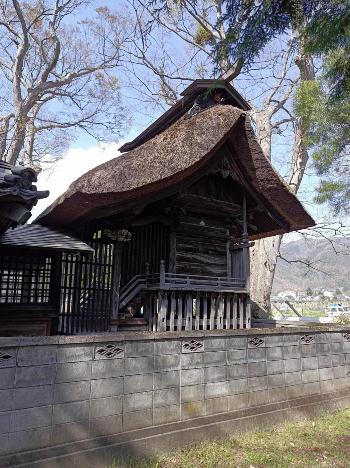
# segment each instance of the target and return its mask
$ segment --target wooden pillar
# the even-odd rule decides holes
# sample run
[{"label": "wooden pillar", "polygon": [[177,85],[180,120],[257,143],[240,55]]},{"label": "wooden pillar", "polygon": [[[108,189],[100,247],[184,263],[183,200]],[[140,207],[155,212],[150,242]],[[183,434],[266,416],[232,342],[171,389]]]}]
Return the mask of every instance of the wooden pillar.
[{"label": "wooden pillar", "polygon": [[248,243],[249,241],[248,237],[247,214],[247,208],[246,197],[244,194],[243,199],[243,229],[242,238],[243,242],[246,246],[245,248],[244,246],[243,259],[243,267],[244,275],[246,286],[247,293],[249,294],[250,290],[250,260]]},{"label": "wooden pillar", "polygon": [[122,242],[117,241],[114,245],[113,266],[112,289],[112,319],[118,319],[119,303],[120,290],[121,272],[121,266]]},{"label": "wooden pillar", "polygon": [[61,287],[62,265],[62,252],[56,252],[52,257],[51,273],[50,284],[50,298],[54,306],[56,316],[53,321],[51,329],[51,334],[58,334],[59,321],[59,317],[61,306]]},{"label": "wooden pillar", "polygon": [[159,292],[159,305],[158,322],[157,331],[166,331],[167,321],[167,308],[168,296],[166,292]]},{"label": "wooden pillar", "polygon": [[161,260],[160,263],[160,287],[163,288],[165,284],[165,264],[164,260]]}]

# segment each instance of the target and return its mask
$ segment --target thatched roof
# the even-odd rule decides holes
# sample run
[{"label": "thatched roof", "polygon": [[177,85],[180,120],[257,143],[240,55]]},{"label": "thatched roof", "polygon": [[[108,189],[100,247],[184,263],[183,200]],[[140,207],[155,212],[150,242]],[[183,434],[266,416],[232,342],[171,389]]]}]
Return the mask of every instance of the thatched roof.
[{"label": "thatched roof", "polygon": [[249,103],[237,91],[230,83],[222,79],[196,79],[181,93],[182,97],[171,107],[152,123],[132,141],[123,144],[120,148],[120,152],[126,152],[134,149],[162,132],[189,111],[200,94],[205,93],[209,93],[215,90],[223,93],[223,97],[225,104],[229,104],[239,109],[247,111],[251,109]]},{"label": "thatched roof", "polygon": [[224,143],[228,143],[233,149],[242,174],[256,193],[289,227],[279,232],[305,228],[315,223],[274,170],[257,143],[245,112],[229,105],[219,105],[207,109],[188,119],[181,119],[162,132],[135,149],[101,165],[88,172],[74,182],[65,193],[40,215],[37,221],[41,224],[60,226],[77,224],[87,220],[100,217],[109,210],[116,213],[141,203],[154,197],[162,198],[162,194],[176,191],[179,185],[191,180],[198,170],[206,166]]}]

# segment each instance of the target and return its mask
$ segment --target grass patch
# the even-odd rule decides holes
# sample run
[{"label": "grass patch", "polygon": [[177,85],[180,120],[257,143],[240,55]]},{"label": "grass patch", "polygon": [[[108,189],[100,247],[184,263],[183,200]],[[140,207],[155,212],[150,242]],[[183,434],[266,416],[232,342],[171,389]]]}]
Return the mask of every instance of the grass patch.
[{"label": "grass patch", "polygon": [[123,462],[114,461],[109,468],[207,468],[236,467],[245,468],[274,467],[278,468],[301,467],[350,467],[350,408],[331,414],[325,415],[313,420],[305,420],[294,423],[288,423],[268,431],[263,431],[239,435],[223,440],[212,442],[207,442],[187,447],[179,451],[173,452],[153,458]]}]

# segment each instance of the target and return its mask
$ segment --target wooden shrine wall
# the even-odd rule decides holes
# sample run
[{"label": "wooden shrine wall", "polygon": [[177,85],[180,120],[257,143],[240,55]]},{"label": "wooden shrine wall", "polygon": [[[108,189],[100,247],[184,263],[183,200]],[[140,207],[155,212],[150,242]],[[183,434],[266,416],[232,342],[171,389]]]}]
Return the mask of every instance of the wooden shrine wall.
[{"label": "wooden shrine wall", "polygon": [[185,274],[211,276],[227,276],[227,241],[222,239],[213,239],[209,237],[205,237],[199,238],[186,233],[176,233],[176,273]]},{"label": "wooden shrine wall", "polygon": [[228,247],[230,235],[234,234],[239,238],[242,234],[242,190],[230,177],[223,177],[221,173],[208,174],[178,197],[183,208],[178,217],[178,223],[175,228],[175,251],[175,273],[211,276],[230,276],[230,261]]},{"label": "wooden shrine wall", "polygon": [[132,236],[130,241],[124,243],[121,255],[121,287],[136,275],[145,274],[146,263],[149,263],[150,273],[159,273],[160,261],[164,260],[167,265],[169,254],[169,227],[159,222],[129,227]]}]

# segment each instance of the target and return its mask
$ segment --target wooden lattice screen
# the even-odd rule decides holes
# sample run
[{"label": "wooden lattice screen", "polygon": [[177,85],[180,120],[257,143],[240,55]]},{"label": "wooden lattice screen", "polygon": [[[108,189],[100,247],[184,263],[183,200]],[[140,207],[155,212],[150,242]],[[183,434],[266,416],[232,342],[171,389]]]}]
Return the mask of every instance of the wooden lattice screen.
[{"label": "wooden lattice screen", "polygon": [[29,253],[17,254],[2,254],[0,256],[0,303],[5,304],[48,304],[50,301],[51,279],[52,256],[38,253],[34,255]]},{"label": "wooden lattice screen", "polygon": [[88,255],[64,253],[62,257],[62,276],[60,310],[57,333],[62,334],[69,334],[108,331],[110,324],[112,301],[113,269],[114,245],[103,240],[101,230],[93,234],[91,241],[87,233],[85,239],[94,250],[93,254]]}]

